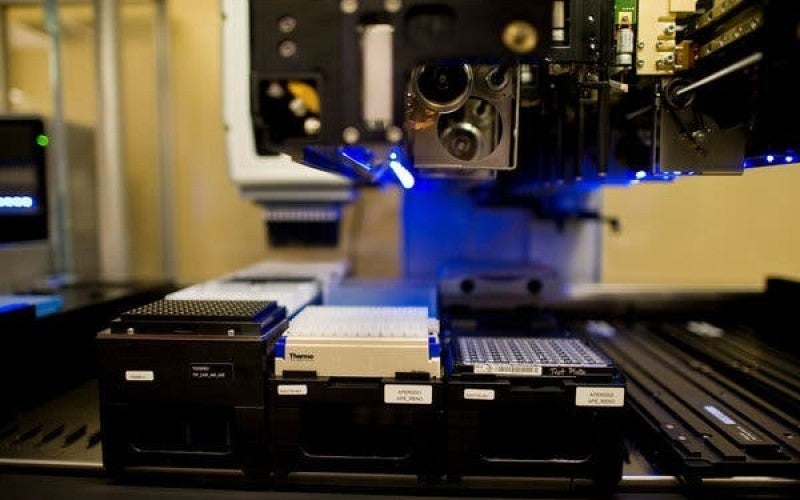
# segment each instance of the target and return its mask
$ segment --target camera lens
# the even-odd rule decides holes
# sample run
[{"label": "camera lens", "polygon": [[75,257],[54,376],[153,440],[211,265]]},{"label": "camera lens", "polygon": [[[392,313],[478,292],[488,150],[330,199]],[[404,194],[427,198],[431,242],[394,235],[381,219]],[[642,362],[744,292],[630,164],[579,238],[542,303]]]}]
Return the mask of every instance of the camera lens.
[{"label": "camera lens", "polygon": [[426,106],[436,111],[444,113],[456,110],[469,98],[473,82],[473,74],[470,65],[423,65],[416,69],[413,76],[413,81],[418,95]]},{"label": "camera lens", "polygon": [[473,124],[466,122],[460,122],[450,126],[443,131],[440,137],[441,143],[447,152],[454,157],[462,161],[472,161],[482,156],[483,143],[480,131]]}]

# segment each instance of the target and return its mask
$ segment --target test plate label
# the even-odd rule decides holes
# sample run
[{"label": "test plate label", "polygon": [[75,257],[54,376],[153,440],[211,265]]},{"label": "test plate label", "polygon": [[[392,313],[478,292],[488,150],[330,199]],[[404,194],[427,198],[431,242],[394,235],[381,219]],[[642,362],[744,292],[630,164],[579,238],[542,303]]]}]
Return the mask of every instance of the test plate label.
[{"label": "test plate label", "polygon": [[146,382],[150,382],[154,381],[154,372],[147,370],[127,370],[125,373],[125,381]]},{"label": "test plate label", "polygon": [[306,396],[308,393],[308,388],[306,384],[281,384],[283,385],[278,385],[277,390],[278,395],[287,396]]},{"label": "test plate label", "polygon": [[467,388],[464,389],[463,398],[466,400],[480,400],[491,401],[495,399],[495,391],[492,389],[479,389]]},{"label": "test plate label", "polygon": [[536,376],[542,376],[542,365],[514,364],[484,363],[473,364],[473,372],[477,374],[492,374],[513,375]]},{"label": "test plate label", "polygon": [[428,385],[392,384],[388,384],[384,386],[384,402],[388,404],[403,404],[426,405],[432,404],[433,396],[432,386]]},{"label": "test plate label", "polygon": [[575,405],[581,407],[623,407],[624,403],[625,389],[620,387],[576,387],[576,398]]}]

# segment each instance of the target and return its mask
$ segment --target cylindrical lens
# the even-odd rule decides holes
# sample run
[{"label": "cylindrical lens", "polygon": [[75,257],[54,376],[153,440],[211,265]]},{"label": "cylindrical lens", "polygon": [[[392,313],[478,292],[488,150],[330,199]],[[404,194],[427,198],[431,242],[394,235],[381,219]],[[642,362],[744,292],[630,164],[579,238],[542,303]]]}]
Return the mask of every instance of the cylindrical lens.
[{"label": "cylindrical lens", "polygon": [[442,113],[452,112],[461,107],[470,95],[473,82],[473,72],[469,65],[427,65],[419,66],[414,72],[413,79],[415,90],[423,104],[433,110]]},{"label": "cylindrical lens", "polygon": [[447,127],[440,136],[441,143],[447,152],[454,157],[462,161],[472,161],[484,156],[483,150],[484,148],[483,139],[480,130],[472,124],[467,122],[460,122]]}]

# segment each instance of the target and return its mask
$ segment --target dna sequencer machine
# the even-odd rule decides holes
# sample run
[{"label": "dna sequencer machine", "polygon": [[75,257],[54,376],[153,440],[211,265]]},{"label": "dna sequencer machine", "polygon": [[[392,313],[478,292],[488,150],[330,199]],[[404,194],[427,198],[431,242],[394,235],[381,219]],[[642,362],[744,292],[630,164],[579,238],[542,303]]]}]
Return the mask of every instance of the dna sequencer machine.
[{"label": "dna sequencer machine", "polygon": [[[124,312],[96,336],[98,397],[94,407],[101,431],[92,475],[81,491],[144,495],[235,495],[330,494],[487,496],[745,497],[762,494],[797,498],[800,474],[800,348],[787,330],[800,285],[785,279],[768,279],[765,291],[663,291],[656,293],[598,285],[601,230],[623,231],[620,221],[604,212],[598,194],[604,187],[677,182],[692,176],[745,176],[754,168],[784,168],[800,159],[800,107],[795,76],[800,60],[800,4],[785,0],[222,0],[222,96],[229,175],[243,197],[262,207],[269,244],[279,247],[337,245],[351,204],[366,192],[400,192],[401,278],[388,282],[350,280],[348,261],[261,262]],[[56,431],[43,419],[38,430],[19,425],[7,432],[17,449]],[[60,450],[73,461],[81,461],[66,444]]]}]

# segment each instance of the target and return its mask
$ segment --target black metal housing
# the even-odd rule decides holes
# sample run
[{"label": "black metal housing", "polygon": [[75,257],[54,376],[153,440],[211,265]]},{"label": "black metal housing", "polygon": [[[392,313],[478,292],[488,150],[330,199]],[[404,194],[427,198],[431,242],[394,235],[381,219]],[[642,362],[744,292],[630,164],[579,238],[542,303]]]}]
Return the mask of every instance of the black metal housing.
[{"label": "black metal housing", "polygon": [[[342,379],[296,374],[295,376],[273,377],[269,381],[271,440],[276,475],[279,480],[292,472],[337,472],[399,474],[414,475],[423,478],[440,476],[444,471],[441,461],[445,437],[442,418],[443,386],[441,381],[396,378],[392,379]],[[430,404],[389,404],[384,402],[384,388],[391,384],[431,386],[432,399]],[[306,394],[281,394],[280,386],[304,387]]]},{"label": "black metal housing", "polygon": [[[274,340],[286,327],[285,319],[278,317],[261,326],[262,334],[189,334],[140,331],[133,334],[104,331],[97,336],[101,423],[103,436],[103,462],[107,471],[113,474],[152,469],[234,469],[256,478],[267,477],[270,471],[267,440],[266,379],[271,369],[271,351]],[[183,318],[174,318],[176,326],[184,326]],[[222,316],[216,323],[228,326]],[[267,311],[275,303],[265,303]],[[220,309],[219,315],[224,316],[226,309]]]}]

